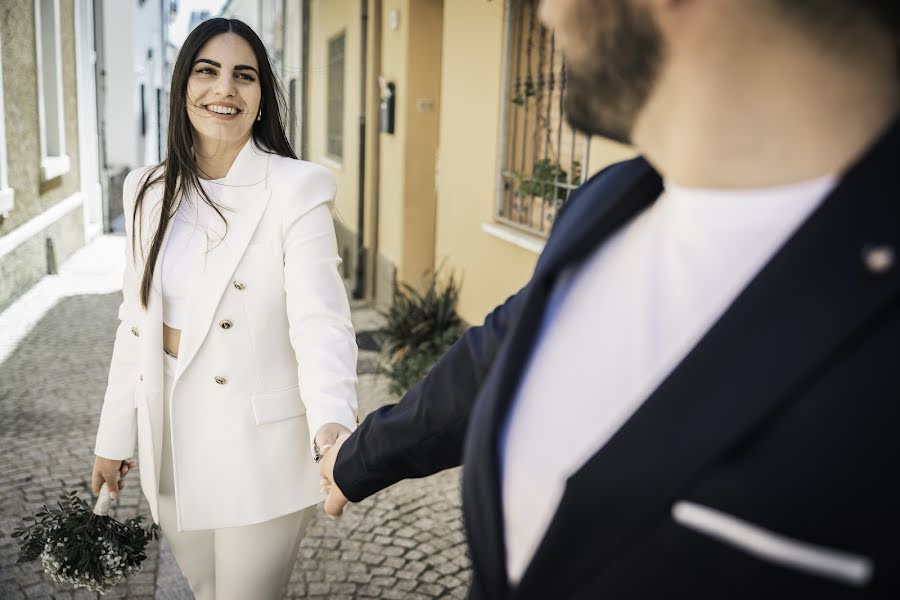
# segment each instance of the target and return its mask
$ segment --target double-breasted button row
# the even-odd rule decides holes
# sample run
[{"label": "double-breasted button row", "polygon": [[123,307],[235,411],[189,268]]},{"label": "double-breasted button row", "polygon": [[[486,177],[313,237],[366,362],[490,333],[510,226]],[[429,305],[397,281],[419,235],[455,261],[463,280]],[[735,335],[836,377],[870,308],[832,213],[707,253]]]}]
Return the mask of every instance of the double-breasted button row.
[{"label": "double-breasted button row", "polygon": [[[233,322],[227,319],[223,319],[219,324],[220,328],[227,330],[233,327]],[[228,379],[225,377],[220,375],[214,377],[215,383],[219,385],[225,385],[228,383]],[[238,281],[234,281],[234,286],[239,290],[244,289],[244,285]]]}]

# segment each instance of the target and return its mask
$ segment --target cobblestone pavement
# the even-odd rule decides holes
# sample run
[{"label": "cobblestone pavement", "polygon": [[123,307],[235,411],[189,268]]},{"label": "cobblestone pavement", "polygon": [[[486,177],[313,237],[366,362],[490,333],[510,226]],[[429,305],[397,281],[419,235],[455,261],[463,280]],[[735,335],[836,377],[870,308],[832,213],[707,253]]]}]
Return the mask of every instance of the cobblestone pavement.
[{"label": "cobblestone pavement", "polygon": [[[9,536],[23,515],[34,513],[41,504],[53,502],[64,491],[75,489],[87,498],[93,441],[108,370],[120,293],[65,298],[49,311],[0,366],[0,595],[0,599],[93,598],[97,595],[52,583],[35,563],[15,566],[19,544]],[[303,540],[288,592],[288,598],[422,598],[465,597],[470,572],[459,512],[459,470],[452,470],[421,480],[402,482],[356,505],[351,505],[342,519],[334,523],[320,511]],[[106,598],[180,600],[192,597],[163,539],[150,544],[144,570]],[[387,391],[387,382],[376,374],[376,354],[360,351],[360,416],[393,399]],[[134,472],[113,513],[119,519],[150,512],[140,494]],[[354,323],[358,332],[377,328],[381,317],[363,305],[354,305]]]}]

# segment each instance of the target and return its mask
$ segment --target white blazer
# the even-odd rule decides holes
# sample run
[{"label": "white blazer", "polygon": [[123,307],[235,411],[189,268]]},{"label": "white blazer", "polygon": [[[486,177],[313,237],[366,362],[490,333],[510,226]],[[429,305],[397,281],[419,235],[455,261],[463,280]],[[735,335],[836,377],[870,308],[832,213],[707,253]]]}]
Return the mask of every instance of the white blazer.
[{"label": "white blazer", "polygon": [[[357,349],[346,292],[338,271],[339,259],[330,208],[336,190],[333,176],[321,166],[264,152],[248,140],[229,170],[220,203],[228,223],[225,239],[207,254],[205,266],[197,275],[188,304],[188,323],[182,331],[170,413],[178,529],[182,531],[248,525],[285,515],[322,501],[318,471],[312,455],[312,438],[320,426],[331,421],[355,429],[357,408],[356,376]],[[154,520],[158,522],[157,500],[162,448],[163,384],[161,269],[157,261],[147,310],[140,305],[138,288],[161,209],[162,185],[147,190],[141,207],[140,248],[131,254],[132,213],[138,187],[149,167],[130,172],[124,183],[123,200],[127,238],[123,296],[108,383],[94,453],[109,459],[131,458],[137,437],[140,480]]]}]

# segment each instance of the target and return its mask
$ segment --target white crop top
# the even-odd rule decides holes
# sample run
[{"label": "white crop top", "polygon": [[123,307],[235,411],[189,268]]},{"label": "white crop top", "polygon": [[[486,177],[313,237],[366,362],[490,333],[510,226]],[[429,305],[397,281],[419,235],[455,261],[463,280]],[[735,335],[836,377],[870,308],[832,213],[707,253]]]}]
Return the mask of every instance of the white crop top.
[{"label": "white crop top", "polygon": [[[182,200],[176,212],[162,260],[161,267],[163,321],[168,327],[180,330],[184,330],[188,301],[195,275],[203,266],[206,253],[223,239],[225,228],[222,218],[201,198],[195,194],[189,199]],[[223,178],[215,180],[199,180],[202,187],[212,201],[217,202],[221,198],[224,182]]]}]

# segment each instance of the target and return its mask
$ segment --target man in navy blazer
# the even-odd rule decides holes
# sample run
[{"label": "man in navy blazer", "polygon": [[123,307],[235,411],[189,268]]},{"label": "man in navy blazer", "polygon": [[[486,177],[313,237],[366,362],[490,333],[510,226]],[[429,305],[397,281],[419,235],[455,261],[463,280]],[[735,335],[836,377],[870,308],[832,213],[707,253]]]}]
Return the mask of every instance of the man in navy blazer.
[{"label": "man in navy blazer", "polygon": [[562,211],[528,284],[469,331],[399,403],[376,411],[325,455],[322,470],[330,485],[325,509],[331,515],[395,482],[463,464],[463,512],[473,568],[471,598],[747,598],[773,594],[799,598],[900,597],[900,264],[899,5],[892,0],[544,0],[541,18],[553,30],[568,64],[566,111],[571,124],[587,132],[632,142],[643,157],[607,168],[577,190]]}]

